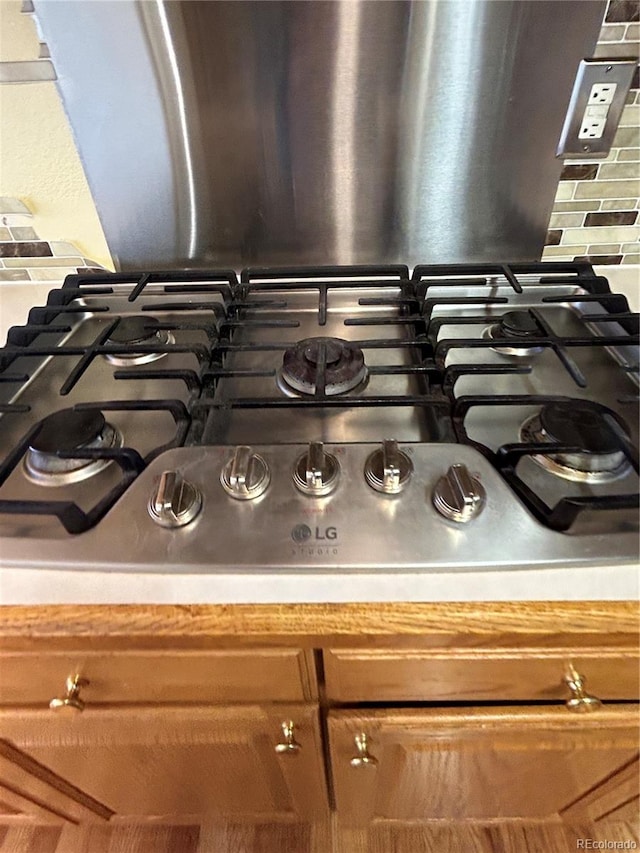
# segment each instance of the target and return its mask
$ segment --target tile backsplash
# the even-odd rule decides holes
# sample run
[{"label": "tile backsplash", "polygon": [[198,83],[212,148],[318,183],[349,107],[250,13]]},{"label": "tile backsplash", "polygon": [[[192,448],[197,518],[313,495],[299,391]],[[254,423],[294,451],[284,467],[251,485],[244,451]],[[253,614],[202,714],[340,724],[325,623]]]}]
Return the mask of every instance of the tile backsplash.
[{"label": "tile backsplash", "polygon": [[[625,109],[610,154],[606,159],[590,162],[566,160],[559,183],[543,256],[547,260],[572,260],[576,258],[587,258],[594,264],[640,264],[640,97],[638,71],[636,71]],[[596,50],[596,57],[637,57],[640,53],[640,4],[627,0],[610,0]]]},{"label": "tile backsplash", "polygon": [[32,217],[31,210],[20,200],[0,196],[0,284],[4,281],[16,282],[27,281],[62,281],[67,275],[79,272],[85,272],[98,267],[97,263],[82,257],[77,247],[70,243],[61,241],[48,241],[40,239],[32,226],[28,224]]}]

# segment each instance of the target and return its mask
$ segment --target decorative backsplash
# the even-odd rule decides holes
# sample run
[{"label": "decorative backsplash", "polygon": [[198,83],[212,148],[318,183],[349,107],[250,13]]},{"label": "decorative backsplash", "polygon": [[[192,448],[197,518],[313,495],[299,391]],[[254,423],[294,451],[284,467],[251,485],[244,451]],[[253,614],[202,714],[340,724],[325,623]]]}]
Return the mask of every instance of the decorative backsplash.
[{"label": "decorative backsplash", "polygon": [[[567,260],[586,257],[594,264],[640,264],[640,96],[637,70],[609,157],[600,161],[566,160],[560,181],[542,259]],[[596,57],[638,57],[640,50],[640,5],[634,0],[610,0],[596,51]]]},{"label": "decorative backsplash", "polygon": [[98,267],[97,263],[82,257],[78,248],[69,242],[41,240],[31,224],[32,214],[25,204],[17,199],[0,197],[0,283],[4,281],[16,282],[31,281],[62,281],[67,275],[89,271]]}]

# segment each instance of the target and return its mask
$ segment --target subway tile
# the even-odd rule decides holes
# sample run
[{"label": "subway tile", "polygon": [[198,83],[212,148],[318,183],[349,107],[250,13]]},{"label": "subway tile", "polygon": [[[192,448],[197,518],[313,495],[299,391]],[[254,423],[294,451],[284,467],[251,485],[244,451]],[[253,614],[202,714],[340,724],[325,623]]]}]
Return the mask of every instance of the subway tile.
[{"label": "subway tile", "polygon": [[621,149],[618,151],[617,158],[618,161],[640,161],[640,147],[637,148]]},{"label": "subway tile", "polygon": [[30,215],[28,216],[19,213],[13,214],[4,214],[0,213],[0,224],[5,227],[15,227],[28,226],[32,220]]},{"label": "subway tile", "polygon": [[624,37],[626,26],[623,24],[605,24],[602,28],[598,40],[599,43],[606,42],[614,42],[621,41]]},{"label": "subway tile", "polygon": [[543,259],[568,260],[572,260],[575,252],[586,253],[587,249],[587,245],[582,245],[580,246],[559,246],[545,247],[542,254]]},{"label": "subway tile", "polygon": [[620,244],[612,243],[610,244],[596,244],[588,246],[587,253],[589,255],[604,255],[623,254],[621,250]]},{"label": "subway tile", "polygon": [[623,257],[622,264],[640,264],[640,254],[628,254]]},{"label": "subway tile", "polygon": [[627,27],[624,39],[627,42],[636,42],[640,40],[640,24],[636,23],[632,23]]},{"label": "subway tile", "polygon": [[589,181],[581,182],[577,185],[576,192],[576,198],[609,198],[638,197],[640,189],[640,183],[635,180],[616,180],[614,181]]},{"label": "subway tile", "polygon": [[621,22],[632,22],[640,20],[640,8],[634,0],[610,0],[605,19],[605,24]]},{"label": "subway tile", "polygon": [[[640,124],[640,105],[626,105],[623,111],[619,125],[621,127],[633,127],[637,128]],[[635,99],[635,92],[634,94],[634,101]]]},{"label": "subway tile", "polygon": [[545,245],[559,245],[562,235],[562,230],[548,230],[545,241]]},{"label": "subway tile", "polygon": [[38,257],[51,256],[51,250],[48,243],[43,241],[36,242],[8,242],[0,243],[0,257]]},{"label": "subway tile", "polygon": [[11,228],[11,239],[18,241],[37,241],[39,238],[35,230],[29,226],[19,226]]},{"label": "subway tile", "polygon": [[588,213],[585,219],[584,227],[598,227],[619,225],[623,226],[634,225],[638,215],[637,211],[607,211],[609,212]]},{"label": "subway tile", "polygon": [[72,266],[83,265],[83,260],[79,257],[39,257],[35,258],[31,257],[21,257],[19,258],[5,258],[5,265],[8,267],[14,267],[25,266],[29,268],[45,267],[64,266],[68,267]]},{"label": "subway tile", "polygon": [[590,244],[607,242],[614,243],[632,242],[640,237],[640,226],[606,226],[604,227],[569,229],[565,229],[562,236],[561,245],[567,245]]},{"label": "subway tile", "polygon": [[619,127],[615,135],[612,147],[623,148],[638,147],[640,140],[640,129],[636,127]]},{"label": "subway tile", "polygon": [[622,259],[622,255],[597,255],[575,256],[575,261],[586,261],[594,265],[617,265],[621,263]]},{"label": "subway tile", "polygon": [[568,180],[587,180],[594,179],[598,170],[598,164],[566,164],[563,169],[560,178],[561,181]]},{"label": "subway tile", "polygon": [[560,202],[555,202],[553,210],[554,213],[561,213],[579,211],[595,211],[600,210],[601,202],[596,200],[576,200],[578,201]]},{"label": "subway tile", "polygon": [[75,275],[77,271],[76,266],[71,267],[58,267],[46,268],[42,267],[34,268],[29,270],[31,280],[36,281],[63,281],[67,275]]},{"label": "subway tile", "polygon": [[640,240],[630,243],[626,243],[622,244],[621,250],[622,254],[635,253],[640,252]]},{"label": "subway tile", "polygon": [[17,269],[0,269],[0,281],[18,281],[29,280],[29,275],[27,270],[23,268]]},{"label": "subway tile", "polygon": [[610,0],[605,19],[605,23],[628,22],[632,22],[640,20],[640,8],[635,0]]},{"label": "subway tile", "polygon": [[635,49],[635,43],[623,41],[615,43],[600,43],[596,44],[593,54],[593,58],[600,59],[629,59],[630,55],[633,56]]},{"label": "subway tile", "polygon": [[55,241],[51,241],[50,245],[54,256],[71,256],[75,257],[81,254],[80,250],[73,244],[69,242]]},{"label": "subway tile", "polygon": [[563,181],[559,183],[555,198],[556,201],[567,201],[572,200],[576,186],[576,181],[567,182],[569,181]]},{"label": "subway tile", "polygon": [[0,199],[0,215],[11,214],[16,214],[31,217],[31,213],[25,204],[17,199],[9,197],[1,196]]},{"label": "subway tile", "polygon": [[602,202],[602,211],[616,211],[635,210],[636,199],[632,198],[626,199],[607,199]]},{"label": "subway tile", "polygon": [[9,229],[4,227],[0,227],[0,241],[7,241],[11,240],[11,233]]},{"label": "subway tile", "polygon": [[583,211],[578,213],[553,213],[550,218],[549,227],[552,229],[570,227],[578,227],[582,225],[586,214]]},{"label": "subway tile", "polygon": [[605,164],[600,167],[599,179],[603,180],[614,179],[621,179],[634,178],[639,180],[638,189],[638,194],[640,194],[640,164],[631,162],[624,163]]}]

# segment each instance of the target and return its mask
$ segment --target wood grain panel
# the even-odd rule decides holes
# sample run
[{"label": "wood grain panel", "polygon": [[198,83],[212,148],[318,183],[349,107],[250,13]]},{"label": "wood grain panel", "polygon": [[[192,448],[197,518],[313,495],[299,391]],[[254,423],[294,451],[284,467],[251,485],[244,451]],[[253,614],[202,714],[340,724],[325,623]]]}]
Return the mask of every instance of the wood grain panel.
[{"label": "wood grain panel", "polygon": [[0,737],[0,797],[18,812],[59,823],[62,819],[77,823],[83,820],[97,821],[109,819],[111,813],[103,804],[85,795],[49,769],[38,762],[18,748]]},{"label": "wood grain panel", "polygon": [[562,816],[565,821],[570,822],[586,820],[596,822],[616,812],[621,806],[637,799],[639,795],[640,779],[640,764],[638,756],[629,763],[592,790],[588,791],[581,797],[563,809]]},{"label": "wood grain panel", "polygon": [[[331,756],[338,813],[343,821],[361,825],[373,819],[412,820],[443,819],[447,820],[524,818],[549,819],[635,757],[638,743],[637,706],[620,706],[601,710],[596,715],[575,717],[563,709],[539,708],[466,709],[410,711],[338,711],[329,713]],[[352,768],[349,761],[354,751],[354,736],[362,730],[370,736],[371,751],[379,761],[378,767]]]},{"label": "wood grain panel", "polygon": [[3,606],[0,621],[0,648],[7,650],[34,650],[43,639],[42,649],[78,649],[78,640],[86,639],[92,648],[205,648],[243,646],[345,646],[388,647],[397,643],[410,647],[507,647],[530,646],[563,647],[589,646],[638,648],[639,642],[638,606],[636,602],[594,601],[586,602],[486,602],[231,605]]},{"label": "wood grain panel", "polygon": [[327,699],[338,702],[453,701],[465,700],[530,701],[568,698],[569,692],[563,679],[570,665],[586,678],[586,689],[602,699],[633,700],[640,698],[640,655],[638,649],[518,649],[485,649],[468,652],[446,649],[388,649],[378,650],[356,649],[329,649],[324,654]]},{"label": "wood grain panel", "polygon": [[96,652],[85,649],[72,652],[0,653],[0,705],[31,705],[46,708],[51,698],[64,694],[65,681],[68,675],[80,674],[90,683],[82,689],[83,700],[91,704],[187,702],[209,703],[288,701],[298,702],[315,698],[315,676],[309,654],[297,649],[239,651],[133,652]]},{"label": "wood grain panel", "polygon": [[[311,706],[293,705],[267,710],[254,706],[88,710],[73,719],[63,719],[47,711],[0,711],[0,735],[52,772],[121,816],[237,814],[258,817],[308,817],[326,810],[322,753],[317,710]],[[299,755],[277,757],[274,746],[282,736],[281,721],[291,719],[296,723],[296,737],[302,745]]]}]

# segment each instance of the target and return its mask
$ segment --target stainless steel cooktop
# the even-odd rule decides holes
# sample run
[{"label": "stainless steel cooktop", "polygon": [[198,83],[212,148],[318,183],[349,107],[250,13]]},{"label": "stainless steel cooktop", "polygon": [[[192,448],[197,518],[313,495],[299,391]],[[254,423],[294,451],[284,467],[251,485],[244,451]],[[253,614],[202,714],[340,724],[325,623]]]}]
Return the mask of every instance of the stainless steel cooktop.
[{"label": "stainless steel cooktop", "polygon": [[12,329],[0,356],[0,564],[181,572],[271,568],[409,568],[438,570],[627,562],[638,555],[638,318],[588,265],[575,263],[417,267],[411,276],[404,266],[245,270],[239,279],[230,271],[69,276],[62,288],[51,292],[46,307],[32,309],[27,326]]}]

